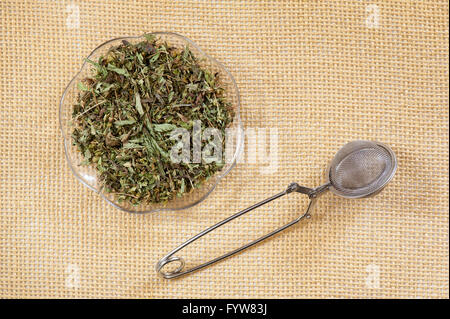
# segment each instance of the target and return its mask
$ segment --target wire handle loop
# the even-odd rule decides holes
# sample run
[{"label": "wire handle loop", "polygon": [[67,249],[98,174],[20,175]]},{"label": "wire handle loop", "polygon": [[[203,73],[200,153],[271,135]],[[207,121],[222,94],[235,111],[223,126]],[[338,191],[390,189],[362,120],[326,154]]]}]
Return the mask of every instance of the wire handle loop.
[{"label": "wire handle loop", "polygon": [[[167,254],[167,255],[160,259],[156,265],[156,270],[164,279],[173,279],[193,272],[213,264],[238,253],[280,232],[306,218],[310,218],[310,212],[319,194],[328,189],[330,185],[326,184],[317,188],[313,189],[301,186],[296,183],[291,183],[285,190],[260,202],[253,205],[233,215],[206,229],[188,240]],[[173,255],[193,242],[212,231],[221,226],[261,206],[292,192],[297,192],[305,194],[311,199],[305,212],[305,213],[292,221],[271,232],[236,249],[187,270],[183,270],[185,266],[185,261],[181,258]],[[163,269],[168,263],[178,262],[179,264],[175,270],[171,271],[163,271]]]}]

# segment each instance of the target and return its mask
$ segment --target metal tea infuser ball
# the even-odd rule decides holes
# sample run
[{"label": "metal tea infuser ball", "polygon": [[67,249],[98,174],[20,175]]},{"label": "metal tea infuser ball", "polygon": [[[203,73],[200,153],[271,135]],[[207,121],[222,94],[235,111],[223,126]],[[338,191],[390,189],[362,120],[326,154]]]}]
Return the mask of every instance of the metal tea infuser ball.
[{"label": "metal tea infuser ball", "polygon": [[[327,172],[327,182],[323,185],[313,189],[301,186],[296,183],[292,183],[283,191],[243,210],[231,216],[203,231],[182,244],[163,257],[156,265],[156,271],[163,277],[167,279],[174,278],[188,274],[213,264],[242,251],[280,232],[304,219],[310,217],[310,212],[319,195],[328,190],[337,195],[346,198],[365,198],[375,195],[383,189],[395,174],[397,167],[397,162],[395,154],[387,145],[377,142],[357,140],[348,143],[339,150],[331,162]],[[299,192],[308,196],[310,201],[304,214],[285,225],[259,238],[225,254],[192,268],[183,271],[185,264],[183,259],[173,255],[188,245],[217,228],[263,205],[292,192]],[[163,271],[163,266],[173,262],[179,262],[178,267],[172,271]]]}]

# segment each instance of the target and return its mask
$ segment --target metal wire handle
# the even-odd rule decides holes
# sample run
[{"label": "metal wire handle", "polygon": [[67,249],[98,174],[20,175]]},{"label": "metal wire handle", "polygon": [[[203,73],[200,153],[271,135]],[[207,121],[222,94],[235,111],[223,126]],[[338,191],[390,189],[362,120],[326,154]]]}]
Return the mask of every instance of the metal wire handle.
[{"label": "metal wire handle", "polygon": [[[318,195],[329,188],[330,182],[324,185],[314,189],[301,186],[296,183],[291,183],[287,188],[287,189],[277,194],[247,208],[206,229],[179,246],[160,259],[156,265],[156,270],[164,279],[172,279],[191,273],[225,259],[246,249],[280,232],[306,218],[310,218],[310,212]],[[310,201],[304,214],[294,220],[275,230],[265,235],[238,248],[216,258],[194,267],[183,271],[186,262],[180,257],[173,256],[174,254],[193,242],[212,231],[221,226],[263,205],[290,193],[297,192],[308,195]],[[178,262],[179,266],[175,270],[166,272],[162,270],[163,267],[172,262]]]}]

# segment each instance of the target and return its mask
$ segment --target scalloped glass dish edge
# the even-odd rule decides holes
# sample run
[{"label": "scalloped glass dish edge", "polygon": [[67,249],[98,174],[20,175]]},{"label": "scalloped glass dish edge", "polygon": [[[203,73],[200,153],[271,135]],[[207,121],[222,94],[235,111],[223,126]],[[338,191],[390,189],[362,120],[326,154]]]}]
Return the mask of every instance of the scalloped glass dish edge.
[{"label": "scalloped glass dish edge", "polygon": [[[61,98],[59,105],[59,123],[61,132],[63,136],[64,148],[65,156],[68,164],[73,174],[81,183],[97,193],[107,202],[113,206],[123,211],[131,213],[146,213],[166,211],[174,211],[186,209],[194,206],[206,199],[216,187],[223,177],[227,175],[235,165],[243,147],[243,131],[240,116],[240,96],[238,88],[234,78],[224,65],[206,53],[190,39],[176,33],[170,32],[153,32],[147,34],[152,34],[168,41],[171,45],[184,44],[188,44],[190,49],[199,60],[206,61],[207,67],[211,69],[220,71],[220,78],[222,83],[226,88],[226,97],[231,101],[233,109],[235,113],[231,127],[235,130],[233,145],[233,151],[231,159],[223,168],[198,188],[178,198],[173,199],[164,204],[141,204],[138,206],[133,206],[126,202],[119,203],[115,200],[114,195],[103,191],[103,188],[97,180],[97,173],[94,168],[77,165],[82,159],[79,153],[71,143],[71,134],[70,116],[72,109],[73,99],[68,99],[68,96],[76,93],[76,82],[84,77],[89,73],[87,63],[85,60],[76,75],[71,80],[66,87]],[[128,36],[111,39],[97,46],[86,58],[90,59],[100,54],[101,49],[108,49],[116,43],[126,40],[130,42],[135,42],[144,39],[144,35],[138,36]]]}]

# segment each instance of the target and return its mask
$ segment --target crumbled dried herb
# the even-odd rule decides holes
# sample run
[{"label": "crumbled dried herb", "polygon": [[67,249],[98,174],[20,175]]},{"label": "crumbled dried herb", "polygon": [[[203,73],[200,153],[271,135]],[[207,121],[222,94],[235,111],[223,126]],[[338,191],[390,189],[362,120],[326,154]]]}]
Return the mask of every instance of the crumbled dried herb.
[{"label": "crumbled dried herb", "polygon": [[219,74],[213,74],[201,66],[188,47],[180,48],[172,46],[158,38],[148,35],[144,41],[134,44],[124,40],[122,44],[113,47],[96,61],[85,60],[93,66],[91,74],[77,85],[79,90],[77,100],[73,108],[72,120],[74,128],[72,134],[73,142],[84,156],[83,165],[93,165],[98,171],[100,180],[106,191],[115,193],[120,201],[126,200],[133,204],[165,202],[190,191],[222,168],[223,163],[218,162],[204,163],[175,163],[170,159],[169,152],[175,141],[167,136],[175,128],[180,127],[191,131],[195,121],[201,121],[202,125],[218,129],[225,137],[225,129],[233,120],[233,111],[219,83]]}]

